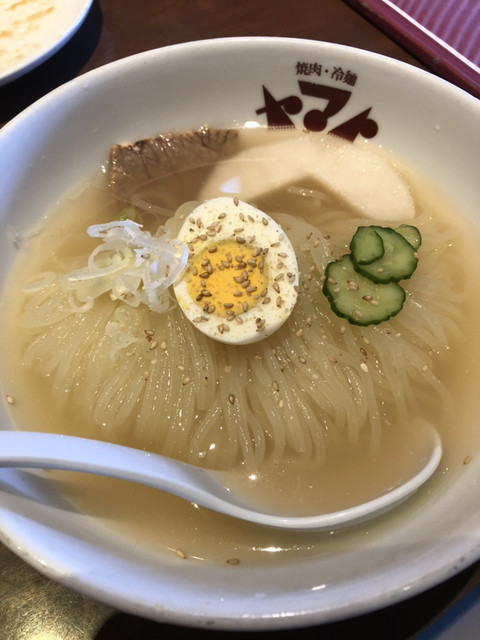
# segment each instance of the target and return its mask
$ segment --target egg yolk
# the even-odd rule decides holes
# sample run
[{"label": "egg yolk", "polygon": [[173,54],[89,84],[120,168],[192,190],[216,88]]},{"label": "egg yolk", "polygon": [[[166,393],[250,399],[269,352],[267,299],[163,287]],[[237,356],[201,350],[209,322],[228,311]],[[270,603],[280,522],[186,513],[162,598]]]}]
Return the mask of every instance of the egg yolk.
[{"label": "egg yolk", "polygon": [[264,260],[265,250],[228,240],[207,247],[194,256],[191,260],[187,277],[187,290],[190,297],[205,313],[227,318],[240,315],[261,302],[268,302],[267,293],[268,277],[267,268]]}]

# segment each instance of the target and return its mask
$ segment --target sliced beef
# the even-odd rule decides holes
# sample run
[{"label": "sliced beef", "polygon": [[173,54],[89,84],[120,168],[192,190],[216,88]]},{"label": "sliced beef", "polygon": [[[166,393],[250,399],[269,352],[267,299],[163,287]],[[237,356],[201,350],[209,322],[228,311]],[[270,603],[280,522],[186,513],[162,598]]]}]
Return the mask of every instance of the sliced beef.
[{"label": "sliced beef", "polygon": [[214,163],[222,158],[227,157],[236,151],[237,131],[229,129],[211,129],[207,127],[203,127],[197,130],[177,133],[169,133],[127,144],[115,144],[110,151],[110,161],[109,184],[117,196],[125,200],[129,200],[131,196],[137,192],[141,186],[153,180],[158,179],[187,170],[204,166]]}]

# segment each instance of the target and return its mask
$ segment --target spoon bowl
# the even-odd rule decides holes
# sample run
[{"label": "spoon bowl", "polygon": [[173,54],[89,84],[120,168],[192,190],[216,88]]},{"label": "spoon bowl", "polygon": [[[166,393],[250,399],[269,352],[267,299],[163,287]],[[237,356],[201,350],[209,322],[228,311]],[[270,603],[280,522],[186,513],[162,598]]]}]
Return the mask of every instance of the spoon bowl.
[{"label": "spoon bowl", "polygon": [[349,526],[376,517],[401,503],[421,487],[431,476],[437,468],[442,455],[442,448],[439,435],[431,425],[426,425],[429,445],[420,453],[418,470],[410,479],[377,498],[344,510],[313,516],[290,516],[263,511],[237,497],[224,483],[225,473],[206,469],[159,455],[120,445],[90,439],[55,434],[23,431],[0,431],[0,467],[37,468],[73,471],[111,477],[145,485],[167,492],[188,501],[229,516],[269,527],[301,531],[315,531],[332,530]]}]

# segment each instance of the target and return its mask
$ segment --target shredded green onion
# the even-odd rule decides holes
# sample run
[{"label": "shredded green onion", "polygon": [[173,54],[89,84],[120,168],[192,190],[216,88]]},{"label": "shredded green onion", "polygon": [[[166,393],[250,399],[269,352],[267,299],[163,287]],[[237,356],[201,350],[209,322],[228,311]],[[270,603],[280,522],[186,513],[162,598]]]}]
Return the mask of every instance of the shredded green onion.
[{"label": "shredded green onion", "polygon": [[104,240],[91,253],[86,267],[71,272],[61,278],[61,285],[73,294],[76,300],[71,299],[72,309],[80,312],[88,307],[83,305],[108,292],[112,300],[120,300],[134,307],[145,304],[154,312],[162,313],[168,310],[170,303],[168,288],[180,274],[186,265],[188,253],[186,246],[177,239],[170,237],[169,230],[161,226],[155,236],[142,230],[142,226],[131,220],[127,219],[91,226],[87,230],[88,236]]}]

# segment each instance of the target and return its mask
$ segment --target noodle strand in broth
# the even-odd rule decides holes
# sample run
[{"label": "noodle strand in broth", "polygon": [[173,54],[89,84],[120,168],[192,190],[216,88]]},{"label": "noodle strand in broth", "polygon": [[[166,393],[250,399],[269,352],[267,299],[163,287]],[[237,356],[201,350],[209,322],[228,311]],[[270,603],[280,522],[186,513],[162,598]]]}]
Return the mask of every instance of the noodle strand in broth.
[{"label": "noodle strand in broth", "polygon": [[[82,413],[84,422],[92,422],[105,439],[131,444],[205,466],[226,469],[241,465],[254,472],[266,461],[279,461],[288,456],[324,459],[330,446],[357,442],[365,430],[375,448],[381,445],[382,429],[392,424],[401,428],[413,411],[421,413],[420,406],[448,405],[448,394],[434,370],[435,357],[462,332],[459,303],[468,296],[468,284],[460,291],[455,281],[455,256],[447,251],[456,234],[435,224],[426,212],[416,220],[424,238],[421,250],[422,268],[406,283],[407,299],[402,313],[383,325],[358,327],[333,316],[322,292],[322,275],[329,259],[346,252],[350,235],[361,222],[321,193],[316,201],[319,205],[308,220],[284,213],[271,214],[284,227],[295,249],[302,278],[299,299],[288,322],[269,338],[252,345],[226,347],[200,334],[174,303],[165,314],[154,314],[142,305],[133,308],[107,297],[99,298],[88,312],[74,311],[57,278],[47,277],[26,290],[21,325],[29,340],[23,362],[51,380],[53,400],[58,407],[70,407]],[[191,202],[166,223],[174,230],[192,207]],[[64,272],[70,268],[65,259]],[[290,197],[306,198],[294,193]]]}]

